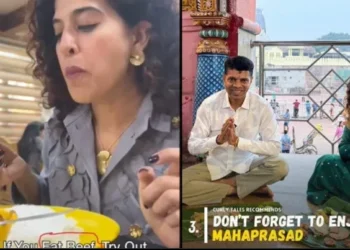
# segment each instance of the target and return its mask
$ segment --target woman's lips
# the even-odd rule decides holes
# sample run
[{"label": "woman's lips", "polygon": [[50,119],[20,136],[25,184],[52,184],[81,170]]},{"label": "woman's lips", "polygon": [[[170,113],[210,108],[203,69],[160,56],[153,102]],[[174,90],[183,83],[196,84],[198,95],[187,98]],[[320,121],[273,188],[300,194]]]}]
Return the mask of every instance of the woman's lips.
[{"label": "woman's lips", "polygon": [[65,70],[65,74],[66,78],[70,79],[74,79],[81,76],[82,75],[86,73],[87,72],[79,67],[75,66],[70,66],[72,67],[67,67]]}]

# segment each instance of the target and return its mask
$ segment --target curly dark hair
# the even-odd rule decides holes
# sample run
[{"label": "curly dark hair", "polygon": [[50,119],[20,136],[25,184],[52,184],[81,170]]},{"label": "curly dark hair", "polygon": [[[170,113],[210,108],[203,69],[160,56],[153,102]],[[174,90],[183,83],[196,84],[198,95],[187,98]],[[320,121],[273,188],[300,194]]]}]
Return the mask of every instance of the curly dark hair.
[{"label": "curly dark hair", "polygon": [[[107,0],[108,3],[126,23],[129,27],[133,27],[143,20],[150,22],[152,26],[149,43],[144,52],[146,59],[144,64],[138,68],[136,72],[138,87],[145,93],[152,90],[154,94],[152,98],[154,103],[155,112],[165,113],[174,116],[179,114],[180,88],[180,46],[179,25],[180,21],[179,12],[175,10],[178,0]],[[78,104],[73,100],[68,91],[68,88],[61,71],[55,49],[56,41],[52,21],[54,14],[54,7],[55,1],[49,0],[35,0],[29,17],[29,29],[31,37],[27,47],[27,53],[34,61],[33,76],[43,83],[43,106],[46,108],[56,108],[59,112],[58,120],[62,120],[71,112],[75,109]]]},{"label": "curly dark hair", "polygon": [[44,130],[44,124],[40,122],[36,121],[29,123],[26,127],[21,138],[17,143],[18,151],[19,156],[23,158],[27,163],[31,152],[38,150],[34,145],[37,145],[35,141],[37,137],[39,137],[41,132]]}]

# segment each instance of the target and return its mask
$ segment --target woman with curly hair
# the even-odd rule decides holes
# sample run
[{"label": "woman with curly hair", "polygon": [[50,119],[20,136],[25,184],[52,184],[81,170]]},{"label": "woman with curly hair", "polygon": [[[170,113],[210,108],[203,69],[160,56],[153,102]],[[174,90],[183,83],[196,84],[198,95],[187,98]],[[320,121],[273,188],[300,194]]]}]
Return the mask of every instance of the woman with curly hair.
[{"label": "woman with curly hair", "polygon": [[45,127],[43,154],[44,169],[39,177],[30,171],[30,167],[17,155],[4,146],[0,146],[5,153],[1,160],[7,167],[0,169],[0,184],[12,182],[14,198],[20,195],[22,199],[15,199],[17,203],[43,204],[59,206],[75,207],[100,213],[116,220],[121,227],[121,235],[127,235],[136,228],[140,235],[139,240],[164,245],[168,247],[179,247],[179,137],[178,122],[180,93],[179,64],[179,14],[176,10],[177,0],[158,1],[152,0],[54,0],[36,0],[30,23],[32,38],[27,50],[35,59],[34,75],[44,84],[43,96],[48,108],[54,108],[54,114]]},{"label": "woman with curly hair", "polygon": [[308,184],[307,195],[308,200],[314,204],[321,205],[334,195],[346,201],[350,202],[350,126],[350,84],[348,82],[346,96],[346,106],[344,111],[344,115],[346,118],[346,122],[341,141],[339,144],[339,155],[325,155],[318,159],[314,172]]}]

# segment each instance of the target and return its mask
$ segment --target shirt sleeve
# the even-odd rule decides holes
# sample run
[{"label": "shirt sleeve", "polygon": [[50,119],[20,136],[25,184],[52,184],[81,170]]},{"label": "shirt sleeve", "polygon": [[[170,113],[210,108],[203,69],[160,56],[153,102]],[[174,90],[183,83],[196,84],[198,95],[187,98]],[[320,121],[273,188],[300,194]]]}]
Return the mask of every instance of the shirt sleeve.
[{"label": "shirt sleeve", "polygon": [[345,127],[344,132],[342,136],[341,142],[339,144],[339,154],[341,158],[344,162],[349,162],[350,160],[350,129],[347,127]]},{"label": "shirt sleeve", "polygon": [[204,154],[212,150],[219,145],[216,142],[216,136],[210,136],[211,130],[210,131],[211,126],[209,114],[209,110],[210,110],[207,106],[205,102],[203,102],[198,109],[194,125],[191,131],[188,143],[188,147],[189,153],[193,155]]},{"label": "shirt sleeve", "polygon": [[271,107],[265,106],[262,111],[260,127],[259,132],[261,136],[262,140],[261,141],[257,140],[252,140],[239,137],[238,149],[246,151],[263,156],[278,156],[281,150],[280,135],[278,130],[278,126],[276,118],[273,111]]}]

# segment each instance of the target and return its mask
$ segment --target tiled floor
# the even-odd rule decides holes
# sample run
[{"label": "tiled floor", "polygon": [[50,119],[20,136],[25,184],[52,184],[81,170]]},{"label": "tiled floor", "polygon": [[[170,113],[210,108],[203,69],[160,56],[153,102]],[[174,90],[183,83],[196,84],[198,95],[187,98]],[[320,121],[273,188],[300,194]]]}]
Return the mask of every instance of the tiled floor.
[{"label": "tiled floor", "polygon": [[[224,204],[250,203],[248,204],[259,203],[265,201],[275,201],[280,203],[283,207],[283,212],[287,214],[295,214],[312,211],[317,208],[306,201],[306,191],[307,183],[314,169],[315,163],[319,156],[299,155],[287,155],[284,156],[289,164],[289,174],[285,180],[271,186],[271,188],[275,194],[273,199],[262,198],[254,196],[250,196],[242,200],[238,200],[237,198],[228,198],[224,200]],[[183,248],[207,248],[211,247],[218,248],[256,248],[260,247],[265,248],[307,248],[303,245],[294,243],[259,242],[246,242],[242,243],[232,242],[229,243],[225,242],[210,242],[206,244],[199,242],[188,242],[183,244]]]}]

